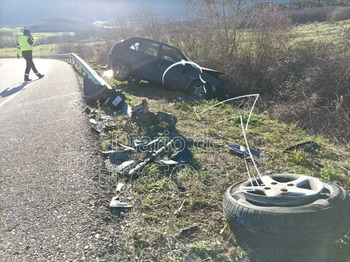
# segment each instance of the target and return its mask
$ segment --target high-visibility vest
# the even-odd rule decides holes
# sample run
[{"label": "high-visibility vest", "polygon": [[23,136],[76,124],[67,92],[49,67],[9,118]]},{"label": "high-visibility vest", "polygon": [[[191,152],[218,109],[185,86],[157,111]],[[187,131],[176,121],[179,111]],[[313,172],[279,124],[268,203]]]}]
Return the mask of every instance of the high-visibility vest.
[{"label": "high-visibility vest", "polygon": [[24,35],[23,35],[19,37],[18,42],[19,46],[22,52],[23,51],[31,51],[33,50],[33,46],[28,43],[28,41],[29,37]]}]

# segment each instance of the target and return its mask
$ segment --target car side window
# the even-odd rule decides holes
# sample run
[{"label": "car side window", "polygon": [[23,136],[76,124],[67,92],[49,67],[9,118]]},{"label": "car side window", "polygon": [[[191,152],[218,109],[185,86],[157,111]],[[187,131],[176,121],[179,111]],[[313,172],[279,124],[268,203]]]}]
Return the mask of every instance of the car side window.
[{"label": "car side window", "polygon": [[131,49],[135,51],[141,52],[152,56],[158,56],[159,45],[158,43],[154,43],[150,41],[140,41],[131,45],[130,48]]},{"label": "car side window", "polygon": [[130,49],[137,51],[139,51],[140,44],[141,43],[138,42],[134,43],[134,44],[130,46]]},{"label": "car side window", "polygon": [[168,61],[173,62],[178,62],[185,58],[183,56],[177,49],[167,46],[162,46],[162,56],[161,58]]}]

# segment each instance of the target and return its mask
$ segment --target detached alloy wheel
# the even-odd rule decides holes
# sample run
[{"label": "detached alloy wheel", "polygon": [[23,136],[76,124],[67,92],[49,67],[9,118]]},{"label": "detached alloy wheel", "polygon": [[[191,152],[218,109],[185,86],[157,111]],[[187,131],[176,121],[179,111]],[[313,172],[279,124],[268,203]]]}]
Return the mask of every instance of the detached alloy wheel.
[{"label": "detached alloy wheel", "polygon": [[207,93],[208,93],[206,88],[205,83],[204,83],[200,81],[196,81],[190,85],[189,89],[189,93],[194,96],[198,98],[203,99],[207,97]]},{"label": "detached alloy wheel", "polygon": [[120,81],[124,81],[128,80],[129,76],[130,76],[131,70],[129,66],[125,63],[119,63],[113,67],[113,72],[114,78]]},{"label": "detached alloy wheel", "polygon": [[223,199],[223,209],[227,221],[236,238],[237,242],[247,253],[251,261],[289,261],[307,262],[336,261],[329,260],[328,247],[350,231],[350,197],[344,189],[333,183],[312,177],[293,174],[277,174],[270,176],[265,176],[252,181],[242,181],[230,187],[225,193]]}]

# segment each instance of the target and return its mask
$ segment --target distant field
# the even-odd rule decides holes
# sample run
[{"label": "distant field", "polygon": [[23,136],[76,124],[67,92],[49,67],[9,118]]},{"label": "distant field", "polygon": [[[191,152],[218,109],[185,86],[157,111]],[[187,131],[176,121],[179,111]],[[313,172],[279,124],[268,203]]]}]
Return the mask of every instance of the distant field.
[{"label": "distant field", "polygon": [[[338,37],[344,34],[350,34],[350,32],[345,32],[343,29],[348,26],[350,26],[350,20],[343,20],[345,21],[333,22],[325,22],[305,24],[301,25],[297,25],[293,27],[292,32],[295,36],[293,43],[305,41],[336,41]],[[4,39],[12,39],[15,43],[17,38],[21,35],[21,28],[19,27],[12,28],[6,27],[2,27],[0,30],[0,42]],[[53,54],[57,54],[59,51],[59,46],[63,44],[46,44],[37,46],[34,50],[34,55]],[[34,38],[38,41],[45,38],[57,36],[61,36],[65,34],[74,35],[74,32],[65,33],[61,32],[56,33],[33,33]],[[16,48],[14,43],[14,48],[0,48],[0,56],[12,56],[16,55]],[[104,42],[88,42],[84,43],[76,43],[71,46],[81,45],[90,47],[96,44],[100,44]]]},{"label": "distant field", "polygon": [[294,26],[293,31],[296,35],[296,41],[308,41],[312,40],[317,41],[334,40],[334,37],[340,36],[345,33],[350,33],[350,32],[344,32],[343,30],[345,26],[350,26],[350,20],[343,20],[345,21],[333,22],[321,22],[313,23],[302,25]]},{"label": "distant field", "polygon": [[[36,55],[53,54],[57,54],[59,45],[57,44],[53,44],[49,45],[41,45],[34,48],[34,50],[33,54]],[[16,52],[17,48],[15,47],[11,48],[4,48],[0,49],[0,56],[16,56]]]}]

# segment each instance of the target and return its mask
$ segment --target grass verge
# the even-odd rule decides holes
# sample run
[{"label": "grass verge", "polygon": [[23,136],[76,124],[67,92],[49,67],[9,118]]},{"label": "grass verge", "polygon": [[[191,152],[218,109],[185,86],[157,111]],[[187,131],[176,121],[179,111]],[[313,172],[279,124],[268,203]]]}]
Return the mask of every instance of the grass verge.
[{"label": "grass verge", "polygon": [[[180,191],[163,169],[155,164],[150,164],[139,178],[127,184],[119,197],[132,203],[133,209],[125,214],[121,234],[123,241],[122,255],[126,261],[183,261],[187,258],[196,258],[205,261],[247,261],[246,255],[237,244],[234,237],[228,228],[222,212],[222,196],[226,189],[234,183],[248,178],[243,159],[229,153],[227,144],[244,144],[240,123],[240,114],[246,120],[252,101],[248,100],[217,106],[203,114],[198,114],[218,101],[197,101],[182,93],[164,90],[147,83],[131,86],[110,80],[110,84],[116,84],[126,95],[130,105],[140,104],[144,98],[148,98],[150,112],[166,111],[177,116],[177,128],[180,135],[193,138],[197,141],[207,142],[207,147],[195,146],[190,149],[194,157],[190,163],[198,172],[184,169],[181,173],[181,179],[186,190]],[[288,172],[313,176],[336,182],[350,192],[350,154],[348,148],[332,144],[325,137],[309,135],[295,125],[282,124],[268,118],[263,112],[258,114],[253,114],[247,135],[251,148],[260,150],[261,156],[257,161],[261,174],[270,174]],[[284,149],[299,142],[314,139],[322,148],[314,153],[298,152],[294,154],[283,153]],[[347,237],[330,247],[335,261],[339,261],[350,255],[348,248],[350,243]],[[113,191],[117,182],[125,182],[124,178],[115,174],[113,164],[109,174],[110,184]],[[124,117],[113,117],[113,123],[118,126],[115,132],[122,130]],[[198,230],[181,233],[181,229],[198,225]],[[105,134],[102,147],[106,148],[110,142],[109,134]],[[179,96],[183,97],[181,101],[175,100]],[[255,172],[251,166],[250,171]]]}]

